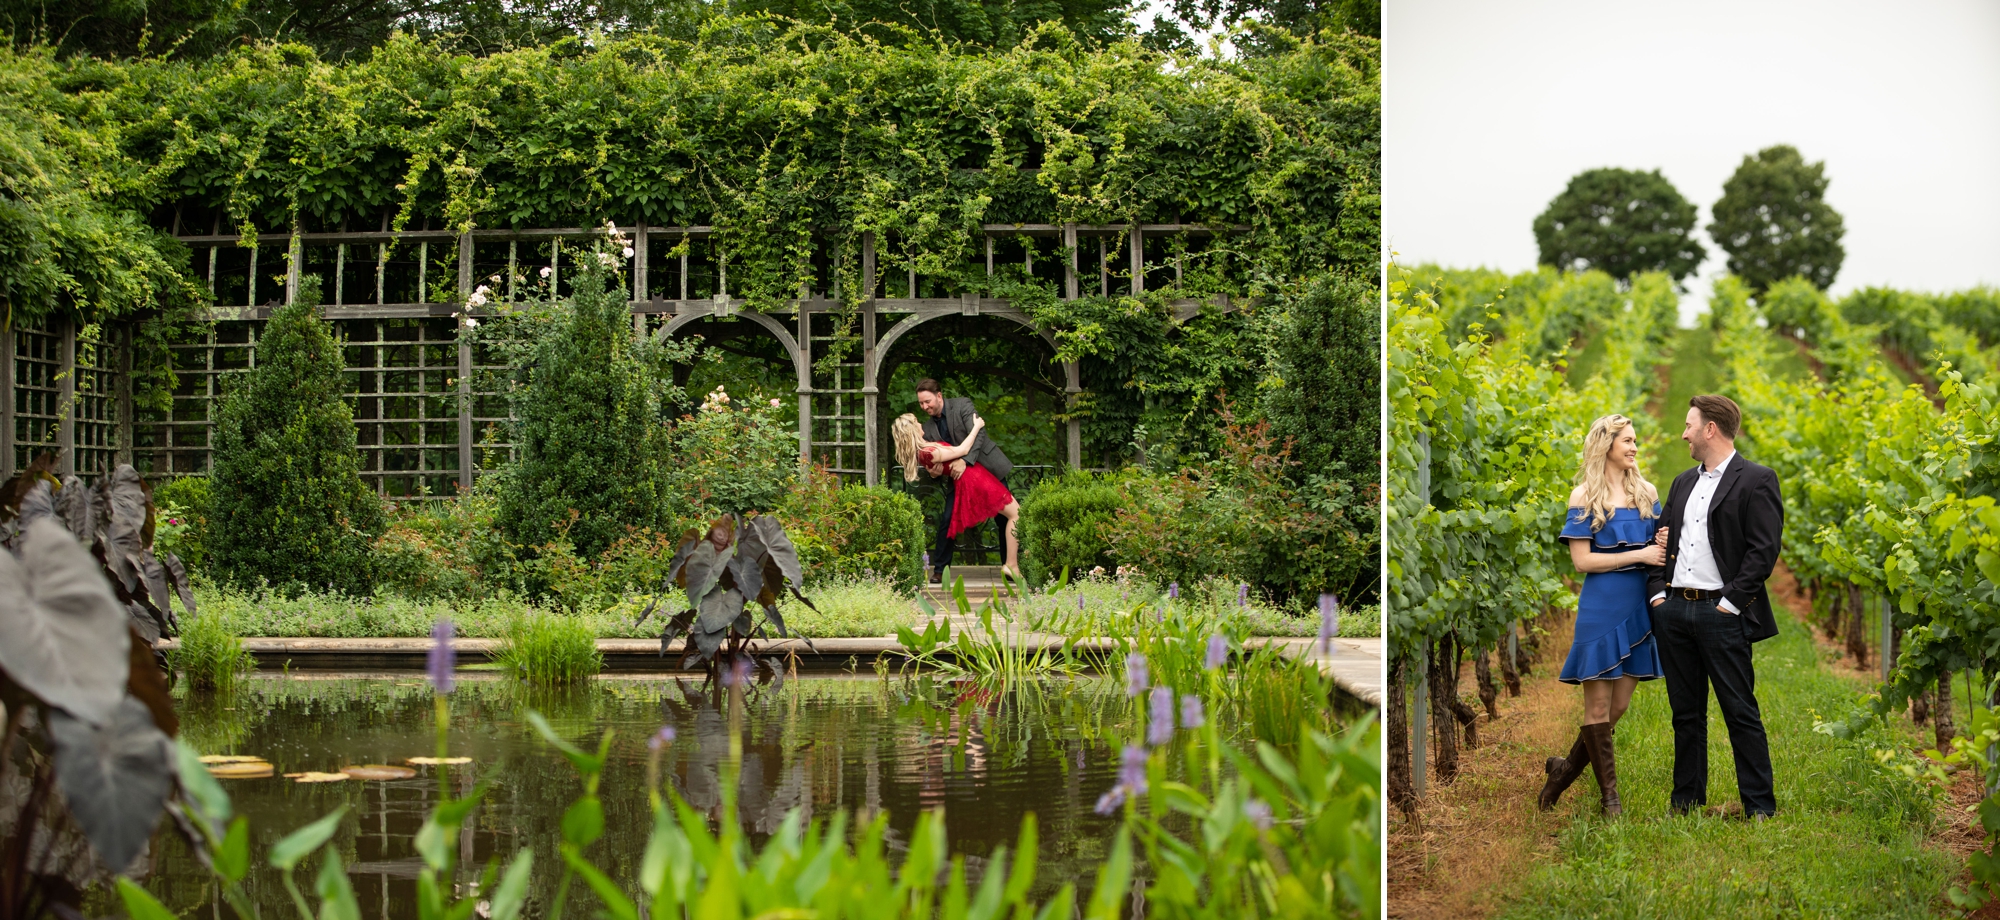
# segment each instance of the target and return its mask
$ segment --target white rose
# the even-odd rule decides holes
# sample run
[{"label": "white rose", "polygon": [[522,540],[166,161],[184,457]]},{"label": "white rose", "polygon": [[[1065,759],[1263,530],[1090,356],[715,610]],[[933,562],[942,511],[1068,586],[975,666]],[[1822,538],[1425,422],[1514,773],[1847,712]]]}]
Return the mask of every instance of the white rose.
[{"label": "white rose", "polygon": [[487,301],[483,288],[469,296],[468,303],[473,306],[484,305]]},{"label": "white rose", "polygon": [[541,278],[549,278],[552,272],[552,267],[546,266],[541,268],[539,273]]},{"label": "white rose", "polygon": [[468,317],[466,321],[467,328],[475,328],[479,326],[479,321],[475,318]]},{"label": "white rose", "polygon": [[623,248],[623,256],[626,258],[632,258],[636,252],[633,247],[628,246]]},{"label": "white rose", "polygon": [[778,399],[774,398],[769,401],[770,406],[773,408],[778,408],[780,405],[780,400]]}]

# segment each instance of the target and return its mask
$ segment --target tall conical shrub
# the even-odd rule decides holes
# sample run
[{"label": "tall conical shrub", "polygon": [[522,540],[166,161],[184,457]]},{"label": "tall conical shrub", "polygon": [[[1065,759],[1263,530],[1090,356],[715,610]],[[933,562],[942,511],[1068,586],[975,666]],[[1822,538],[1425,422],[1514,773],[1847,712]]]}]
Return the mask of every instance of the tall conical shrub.
[{"label": "tall conical shrub", "polygon": [[607,247],[581,253],[572,296],[526,350],[522,380],[511,399],[517,460],[502,474],[497,521],[509,542],[534,550],[567,537],[578,556],[594,557],[634,526],[664,530],[672,525],[667,430],[660,397],[672,387],[656,346],[635,342],[623,288],[603,263],[616,258]]},{"label": "tall conical shrub", "polygon": [[235,382],[218,412],[215,428],[208,552],[219,580],[247,588],[262,581],[287,592],[308,588],[364,593],[371,587],[369,547],[385,526],[380,500],[360,479],[351,409],[342,397],[343,349],[319,313],[320,285],[316,276],[304,279],[294,303],[275,309],[256,347],[254,367]]}]

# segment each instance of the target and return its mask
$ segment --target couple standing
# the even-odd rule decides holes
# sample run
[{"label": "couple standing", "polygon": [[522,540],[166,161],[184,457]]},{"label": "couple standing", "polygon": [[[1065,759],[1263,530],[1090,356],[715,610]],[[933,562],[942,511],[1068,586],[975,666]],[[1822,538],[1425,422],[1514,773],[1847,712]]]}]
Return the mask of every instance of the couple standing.
[{"label": "couple standing", "polygon": [[913,414],[904,413],[892,425],[891,435],[906,482],[915,482],[919,468],[942,483],[945,507],[937,522],[934,546],[928,557],[930,581],[939,582],[944,568],[950,564],[956,536],[998,515],[1005,517],[1005,573],[1019,579],[1016,525],[1020,507],[1004,483],[1013,466],[987,432],[970,398],[943,398],[938,381],[927,377],[917,383],[917,402],[931,420],[920,423]]},{"label": "couple standing", "polygon": [[1783,525],[1783,503],[1776,473],[1736,454],[1734,442],[1742,416],[1736,404],[1725,396],[1704,395],[1691,398],[1682,436],[1698,465],[1675,478],[1663,511],[1655,489],[1638,471],[1638,441],[1630,419],[1614,414],[1595,420],[1586,438],[1580,472],[1560,538],[1568,543],[1575,568],[1584,573],[1572,646],[1559,680],[1584,687],[1585,720],[1567,757],[1549,757],[1538,805],[1547,811],[1589,765],[1599,782],[1603,813],[1612,817],[1622,812],[1616,781],[1613,730],[1639,681],[1665,677],[1674,733],[1672,810],[1680,814],[1706,806],[1708,688],[1712,683],[1730,738],[1743,811],[1754,820],[1769,818],[1776,810],[1767,738],[1755,696],[1751,645],[1779,632],[1764,584],[1777,561]]}]

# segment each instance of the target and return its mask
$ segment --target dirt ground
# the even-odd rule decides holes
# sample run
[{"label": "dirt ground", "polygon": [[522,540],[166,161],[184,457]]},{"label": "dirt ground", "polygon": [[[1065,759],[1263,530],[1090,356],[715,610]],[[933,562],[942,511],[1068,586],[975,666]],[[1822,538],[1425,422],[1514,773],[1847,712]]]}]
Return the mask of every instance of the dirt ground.
[{"label": "dirt ground", "polygon": [[[1426,801],[1415,820],[1405,820],[1399,811],[1390,810],[1388,917],[1406,920],[1455,920],[1490,916],[1519,882],[1556,853],[1556,835],[1571,821],[1567,807],[1543,815],[1535,807],[1546,757],[1565,752],[1581,718],[1581,699],[1574,689],[1548,678],[1567,654],[1570,639],[1568,618],[1549,618],[1535,674],[1523,677],[1521,697],[1510,699],[1502,688],[1496,720],[1481,714],[1478,726],[1479,748],[1461,751],[1459,777],[1449,785],[1430,784]],[[1968,773],[1953,777],[1931,843],[1964,856],[1984,847],[1978,820],[1969,809],[1981,799],[1977,779]],[[1792,574],[1781,565],[1769,583],[1775,602],[1804,622],[1811,606]],[[1876,667],[1859,668],[1836,644],[1815,630],[1815,637],[1834,657],[1829,667],[1856,680],[1857,688],[1878,679]],[[1469,697],[1475,692],[1470,661],[1461,676],[1461,692]],[[1971,916],[2000,920],[2000,902]]]}]

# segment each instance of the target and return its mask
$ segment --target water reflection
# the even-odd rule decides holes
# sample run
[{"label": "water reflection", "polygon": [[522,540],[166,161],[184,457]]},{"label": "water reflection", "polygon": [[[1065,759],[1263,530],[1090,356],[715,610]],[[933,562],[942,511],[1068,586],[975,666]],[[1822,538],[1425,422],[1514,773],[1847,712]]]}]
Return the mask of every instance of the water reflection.
[{"label": "water reflection", "polygon": [[[951,850],[976,871],[995,847],[1013,844],[1023,815],[1034,811],[1041,825],[1041,869],[1036,876],[1042,895],[1071,880],[1085,889],[1117,823],[1092,812],[1097,795],[1113,783],[1120,740],[1131,736],[1137,713],[1113,682],[1095,678],[1031,683],[1005,694],[933,678],[805,677],[745,694],[738,817],[758,844],[797,808],[807,819],[853,811],[862,822],[886,813],[891,851],[901,852],[918,815],[942,807]],[[678,738],[664,758],[665,779],[695,808],[719,818],[731,738],[725,693],[692,682],[646,679],[597,680],[560,690],[526,688],[507,680],[465,680],[451,696],[453,754],[474,758],[463,767],[421,768],[416,779],[301,785],[282,778],[228,781],[238,811],[250,817],[257,850],[344,803],[350,810],[336,839],[364,908],[383,918],[415,917],[415,879],[420,863],[410,842],[439,793],[433,769],[449,769],[454,795],[463,795],[484,779],[492,790],[459,837],[461,885],[470,885],[487,860],[535,846],[537,879],[531,888],[545,899],[553,892],[560,862],[554,851],[562,810],[580,793],[581,784],[565,760],[555,754],[523,719],[528,708],[543,712],[556,732],[591,747],[605,729],[615,732],[601,789],[607,834],[588,852],[615,879],[634,880],[651,822],[646,792],[647,740],[663,724],[675,726]],[[261,677],[227,700],[183,699],[183,735],[204,753],[243,753],[265,756],[281,773],[400,762],[434,749],[430,692],[407,674]],[[147,886],[178,914],[226,916],[188,846],[168,832],[155,839],[159,860]],[[254,873],[249,888],[264,907],[289,912],[289,898],[275,872]]]}]

